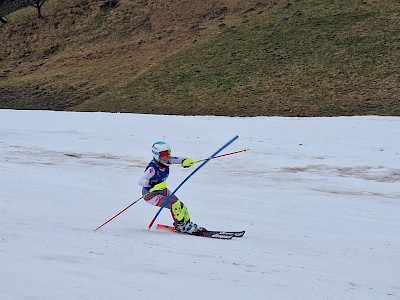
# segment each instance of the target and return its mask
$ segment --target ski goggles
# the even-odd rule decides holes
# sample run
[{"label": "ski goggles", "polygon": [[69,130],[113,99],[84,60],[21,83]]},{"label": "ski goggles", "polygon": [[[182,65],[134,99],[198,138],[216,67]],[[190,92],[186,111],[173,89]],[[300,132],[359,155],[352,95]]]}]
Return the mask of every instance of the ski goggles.
[{"label": "ski goggles", "polygon": [[165,158],[169,158],[171,155],[171,150],[165,150],[167,151],[163,151],[159,152],[159,155],[160,159]]}]

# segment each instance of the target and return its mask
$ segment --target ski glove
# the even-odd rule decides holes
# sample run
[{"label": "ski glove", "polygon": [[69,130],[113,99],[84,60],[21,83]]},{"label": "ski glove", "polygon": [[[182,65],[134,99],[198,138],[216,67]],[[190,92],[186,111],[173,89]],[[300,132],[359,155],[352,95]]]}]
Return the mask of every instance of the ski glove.
[{"label": "ski glove", "polygon": [[166,188],[167,186],[167,185],[166,181],[164,181],[160,183],[153,186],[149,191],[152,192],[162,190]]},{"label": "ski glove", "polygon": [[190,158],[187,158],[183,160],[182,163],[182,167],[187,168],[188,168],[194,165],[196,162]]}]

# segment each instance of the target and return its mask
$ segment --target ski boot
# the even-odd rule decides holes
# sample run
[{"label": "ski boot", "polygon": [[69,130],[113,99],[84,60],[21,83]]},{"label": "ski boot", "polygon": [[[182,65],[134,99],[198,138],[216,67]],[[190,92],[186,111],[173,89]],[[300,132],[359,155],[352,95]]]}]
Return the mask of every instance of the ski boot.
[{"label": "ski boot", "polygon": [[197,225],[189,220],[185,222],[184,220],[180,221],[177,221],[177,219],[173,224],[175,228],[176,231],[179,232],[191,234],[196,234],[196,232],[205,231],[206,229]]}]

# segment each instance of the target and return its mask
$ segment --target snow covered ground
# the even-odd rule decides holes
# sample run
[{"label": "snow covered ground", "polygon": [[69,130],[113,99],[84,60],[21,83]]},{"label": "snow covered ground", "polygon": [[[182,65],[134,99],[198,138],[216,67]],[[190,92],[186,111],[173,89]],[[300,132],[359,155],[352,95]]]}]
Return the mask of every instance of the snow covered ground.
[{"label": "snow covered ground", "polygon": [[[217,299],[221,300],[264,299],[333,299],[388,300],[400,298],[400,117],[288,118],[270,117],[248,118],[162,116],[125,114],[86,113],[0,110],[0,299],[47,299],[51,300],[104,299]],[[226,241],[181,235],[145,229],[159,208],[140,201],[97,232],[93,230],[139,198],[142,193],[137,181],[151,157],[150,147],[156,140],[165,140],[171,145],[173,154],[199,159],[206,158],[237,134],[240,138],[221,153],[249,148],[250,151],[210,161],[176,193],[188,207],[193,221],[209,229],[246,230],[244,238]],[[173,166],[167,185],[173,190],[194,170]],[[171,224],[171,218],[168,210],[163,210],[155,223]]]}]

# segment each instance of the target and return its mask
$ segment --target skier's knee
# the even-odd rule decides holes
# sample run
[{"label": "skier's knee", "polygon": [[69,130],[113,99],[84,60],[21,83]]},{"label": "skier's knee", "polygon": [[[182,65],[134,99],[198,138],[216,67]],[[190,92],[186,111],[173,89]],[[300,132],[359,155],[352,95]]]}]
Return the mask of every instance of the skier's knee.
[{"label": "skier's knee", "polygon": [[184,221],[186,222],[190,220],[190,216],[187,209],[186,205],[185,205],[179,200],[172,204],[171,210],[174,217],[177,221]]}]

